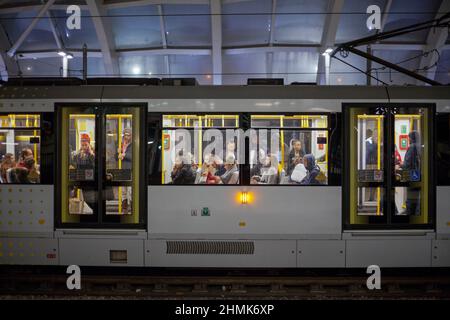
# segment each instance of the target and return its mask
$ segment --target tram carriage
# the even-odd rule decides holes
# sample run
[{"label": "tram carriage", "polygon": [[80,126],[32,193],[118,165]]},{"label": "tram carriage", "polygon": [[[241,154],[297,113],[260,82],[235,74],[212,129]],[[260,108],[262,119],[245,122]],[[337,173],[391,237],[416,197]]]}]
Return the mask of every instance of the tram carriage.
[{"label": "tram carriage", "polygon": [[[2,178],[0,186],[0,264],[102,266],[260,268],[356,268],[377,265],[381,267],[450,267],[450,90],[446,87],[276,86],[189,86],[81,84],[55,85],[29,85],[0,86],[0,155],[2,162]],[[207,149],[211,141],[217,143],[212,151]]]}]

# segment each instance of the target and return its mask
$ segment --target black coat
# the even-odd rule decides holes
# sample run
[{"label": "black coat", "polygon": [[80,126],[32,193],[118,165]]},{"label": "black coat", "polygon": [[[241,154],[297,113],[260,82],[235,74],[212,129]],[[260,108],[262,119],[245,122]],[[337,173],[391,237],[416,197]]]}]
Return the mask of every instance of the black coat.
[{"label": "black coat", "polygon": [[172,176],[172,183],[175,184],[194,184],[196,176],[195,172],[193,171],[191,166],[187,164],[185,164],[185,165],[175,173],[172,173],[171,178]]}]

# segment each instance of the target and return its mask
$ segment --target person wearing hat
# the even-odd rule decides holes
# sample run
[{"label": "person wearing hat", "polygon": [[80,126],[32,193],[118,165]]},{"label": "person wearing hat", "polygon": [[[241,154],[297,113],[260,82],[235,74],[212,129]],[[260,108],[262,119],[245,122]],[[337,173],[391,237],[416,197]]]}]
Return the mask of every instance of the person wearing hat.
[{"label": "person wearing hat", "polygon": [[[121,162],[121,170],[127,170],[131,171],[132,167],[132,132],[131,128],[125,128],[123,131],[123,137],[121,145],[118,150],[118,158]],[[132,189],[130,186],[122,187],[122,214],[128,214],[131,209],[132,193]]]},{"label": "person wearing hat", "polygon": [[72,160],[72,166],[76,169],[81,170],[85,170],[94,169],[95,165],[95,155],[92,147],[90,144],[90,137],[88,133],[84,133],[80,135],[80,148],[75,154]]}]

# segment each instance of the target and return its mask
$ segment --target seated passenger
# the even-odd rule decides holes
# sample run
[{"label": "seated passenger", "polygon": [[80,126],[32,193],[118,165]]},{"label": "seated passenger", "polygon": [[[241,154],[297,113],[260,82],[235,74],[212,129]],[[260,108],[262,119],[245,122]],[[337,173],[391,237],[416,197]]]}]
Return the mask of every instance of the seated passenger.
[{"label": "seated passenger", "polygon": [[27,184],[31,182],[29,181],[28,176],[28,170],[25,168],[20,167],[16,167],[14,168],[10,168],[7,172],[7,178],[9,183]]},{"label": "seated passenger", "polygon": [[318,175],[320,172],[320,167],[316,164],[314,155],[310,154],[308,154],[303,157],[303,163],[307,171],[307,175],[306,176],[300,183],[300,184],[305,185],[311,185],[320,184],[320,182],[316,179]]},{"label": "seated passenger", "polygon": [[25,167],[28,171],[28,179],[30,183],[39,183],[40,179],[40,173],[33,158],[27,158],[25,161]]},{"label": "seated passenger", "polygon": [[251,179],[251,184],[278,184],[278,160],[276,156],[275,155],[271,155],[266,157],[264,161],[264,165],[261,169],[261,175],[259,176],[253,176]]},{"label": "seated passenger", "polygon": [[29,148],[23,148],[19,156],[19,162],[16,167],[25,168],[25,159],[29,158],[33,158],[33,153],[31,149]]},{"label": "seated passenger", "polygon": [[226,170],[224,174],[220,176],[220,178],[223,184],[236,184],[238,183],[239,175],[238,169],[236,165],[235,156],[232,154],[228,154],[226,161],[224,165],[225,170]]},{"label": "seated passenger", "polygon": [[10,169],[15,167],[16,165],[14,157],[14,155],[10,153],[8,153],[4,155],[0,165],[0,183],[8,183],[7,175],[7,171]]},{"label": "seated passenger", "polygon": [[188,157],[182,157],[184,158],[180,159],[175,163],[174,168],[171,174],[172,184],[192,184],[195,182],[196,176],[194,171],[192,170],[191,161]]}]

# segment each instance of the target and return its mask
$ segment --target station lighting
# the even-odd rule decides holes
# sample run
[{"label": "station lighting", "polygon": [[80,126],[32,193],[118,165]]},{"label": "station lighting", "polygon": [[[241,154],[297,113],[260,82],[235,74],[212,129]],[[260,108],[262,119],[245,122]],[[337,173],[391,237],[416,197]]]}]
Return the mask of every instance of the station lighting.
[{"label": "station lighting", "polygon": [[73,59],[73,54],[70,53],[63,50],[61,50],[56,53],[62,57],[67,57],[67,59]]},{"label": "station lighting", "polygon": [[324,56],[328,55],[333,52],[333,49],[332,48],[328,48],[321,54]]}]

